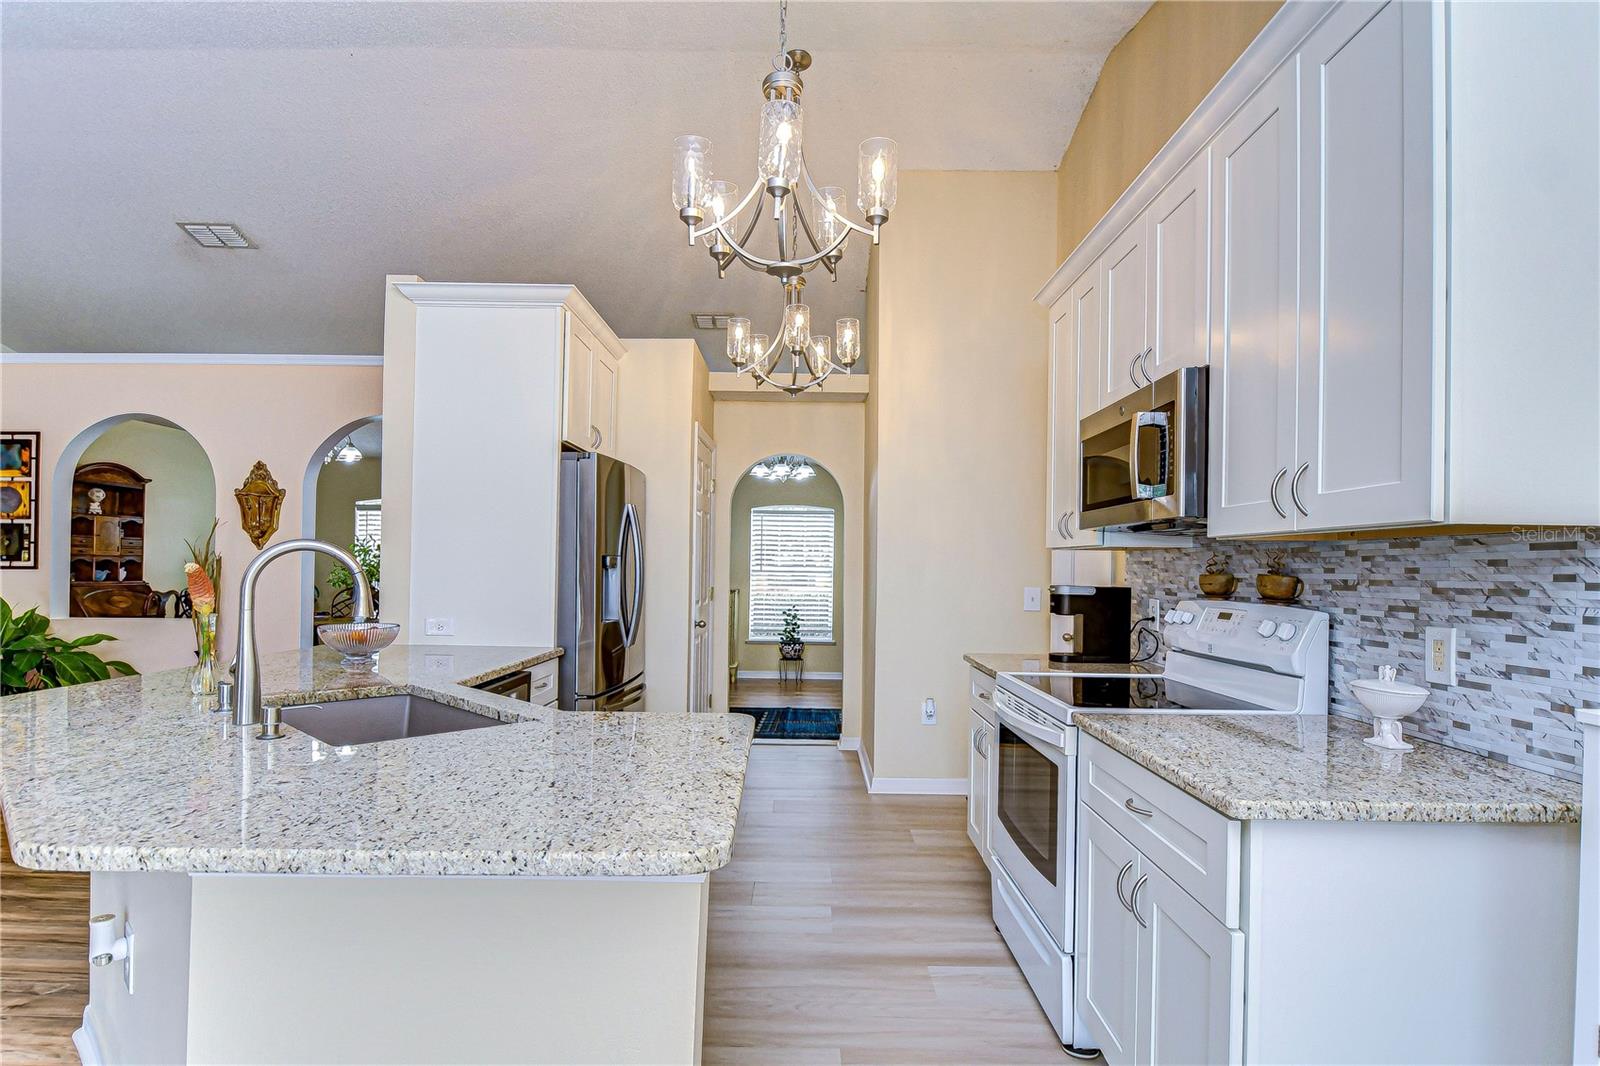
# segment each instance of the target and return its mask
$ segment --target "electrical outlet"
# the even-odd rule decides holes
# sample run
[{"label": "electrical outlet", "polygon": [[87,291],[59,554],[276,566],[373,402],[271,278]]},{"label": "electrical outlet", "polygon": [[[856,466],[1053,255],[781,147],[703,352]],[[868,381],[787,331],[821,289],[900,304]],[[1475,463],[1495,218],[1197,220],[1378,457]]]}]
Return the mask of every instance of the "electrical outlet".
[{"label": "electrical outlet", "polygon": [[924,700],[922,707],[921,718],[922,725],[932,725],[936,724],[937,718],[937,712],[935,698],[929,697]]},{"label": "electrical outlet", "polygon": [[456,632],[453,618],[444,617],[430,618],[425,619],[425,634],[429,636],[453,636]]},{"label": "electrical outlet", "polygon": [[1162,621],[1162,601],[1156,597],[1152,597],[1147,600],[1145,615],[1152,620],[1150,624],[1152,628],[1159,633]]},{"label": "electrical outlet", "polygon": [[1041,610],[1042,602],[1041,589],[1037,587],[1025,587],[1023,600],[1024,606],[1024,611],[1037,612]]},{"label": "electrical outlet", "polygon": [[1457,630],[1453,628],[1437,627],[1427,627],[1425,633],[1424,665],[1426,681],[1447,685],[1455,685],[1457,680],[1456,665],[1456,644]]}]

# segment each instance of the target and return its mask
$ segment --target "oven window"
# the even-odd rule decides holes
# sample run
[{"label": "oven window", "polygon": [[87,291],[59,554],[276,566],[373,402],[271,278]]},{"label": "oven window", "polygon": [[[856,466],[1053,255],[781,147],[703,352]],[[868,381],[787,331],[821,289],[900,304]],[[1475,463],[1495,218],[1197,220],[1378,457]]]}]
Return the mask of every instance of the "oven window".
[{"label": "oven window", "polygon": [[1018,849],[1053,887],[1056,883],[1059,838],[1058,811],[1059,767],[1021,736],[1002,724],[999,730],[999,755],[997,808],[999,820]]}]

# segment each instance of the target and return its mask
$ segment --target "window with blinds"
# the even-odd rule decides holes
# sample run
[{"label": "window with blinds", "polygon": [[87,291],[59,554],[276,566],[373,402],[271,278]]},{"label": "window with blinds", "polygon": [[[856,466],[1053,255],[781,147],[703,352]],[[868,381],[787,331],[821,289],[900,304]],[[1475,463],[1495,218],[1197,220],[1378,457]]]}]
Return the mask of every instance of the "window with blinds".
[{"label": "window with blinds", "polygon": [[354,538],[358,541],[369,541],[376,546],[381,546],[381,499],[355,501],[355,516]]},{"label": "window with blinds", "polygon": [[749,641],[776,641],[783,627],[784,610],[793,606],[800,614],[802,640],[820,642],[833,641],[835,542],[835,511],[830,508],[794,505],[752,507],[750,517]]}]

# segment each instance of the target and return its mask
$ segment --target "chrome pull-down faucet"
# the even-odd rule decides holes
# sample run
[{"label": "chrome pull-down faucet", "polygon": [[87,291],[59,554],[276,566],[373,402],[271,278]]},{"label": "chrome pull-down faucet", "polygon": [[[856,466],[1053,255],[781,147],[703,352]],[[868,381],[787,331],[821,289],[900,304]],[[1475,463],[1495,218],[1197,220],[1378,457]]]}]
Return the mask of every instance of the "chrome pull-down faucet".
[{"label": "chrome pull-down faucet", "polygon": [[263,723],[261,685],[253,616],[256,579],[261,571],[275,559],[288,554],[306,551],[328,554],[351,572],[354,579],[353,618],[355,622],[373,621],[375,613],[370,585],[360,565],[351,553],[333,544],[313,539],[296,539],[278,543],[263,550],[248,564],[241,579],[237,632],[237,648],[234,663],[234,723],[241,727]]}]

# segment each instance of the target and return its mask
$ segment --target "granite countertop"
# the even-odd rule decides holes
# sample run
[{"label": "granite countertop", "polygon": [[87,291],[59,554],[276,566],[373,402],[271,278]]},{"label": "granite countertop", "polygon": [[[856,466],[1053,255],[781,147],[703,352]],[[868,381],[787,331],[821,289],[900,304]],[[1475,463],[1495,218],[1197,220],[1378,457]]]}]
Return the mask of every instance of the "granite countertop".
[{"label": "granite countertop", "polygon": [[1073,716],[1081,731],[1109,746],[1231,818],[1243,820],[1342,820],[1407,822],[1550,823],[1577,822],[1580,814],[1580,790],[1575,783],[1414,738],[1414,752],[1381,752],[1361,742],[1372,733],[1370,724],[1336,716],[1227,715],[1223,716],[1080,713]]},{"label": "granite countertop", "polygon": [[0,698],[0,798],[14,858],[34,869],[393,875],[667,876],[706,872],[726,864],[730,854],[752,733],[749,716],[653,712],[569,713],[475,690],[470,685],[559,656],[559,649],[412,645],[382,651],[377,672],[351,677],[329,649],[262,656],[263,684],[268,704],[409,692],[503,719],[506,726],[341,748],[329,746],[286,726],[287,737],[267,743],[189,695],[187,669]]}]

